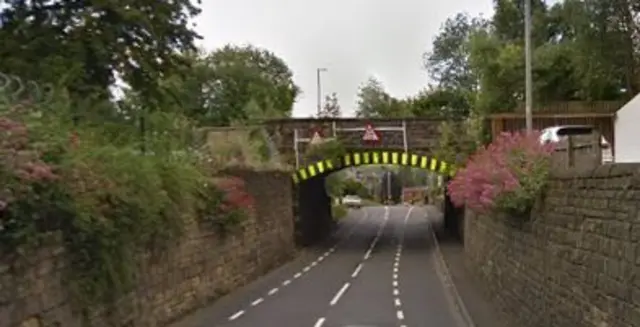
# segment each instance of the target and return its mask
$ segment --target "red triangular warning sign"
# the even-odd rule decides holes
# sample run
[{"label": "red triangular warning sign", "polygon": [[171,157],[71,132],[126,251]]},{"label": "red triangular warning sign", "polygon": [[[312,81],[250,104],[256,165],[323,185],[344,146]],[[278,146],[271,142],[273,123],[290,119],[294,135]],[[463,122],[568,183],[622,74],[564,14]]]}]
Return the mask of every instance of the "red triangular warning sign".
[{"label": "red triangular warning sign", "polygon": [[378,141],[381,139],[380,138],[377,131],[375,130],[371,124],[367,124],[365,128],[365,130],[364,134],[362,138],[365,141]]},{"label": "red triangular warning sign", "polygon": [[317,144],[321,142],[322,142],[322,137],[318,131],[315,131],[310,141],[311,144]]}]

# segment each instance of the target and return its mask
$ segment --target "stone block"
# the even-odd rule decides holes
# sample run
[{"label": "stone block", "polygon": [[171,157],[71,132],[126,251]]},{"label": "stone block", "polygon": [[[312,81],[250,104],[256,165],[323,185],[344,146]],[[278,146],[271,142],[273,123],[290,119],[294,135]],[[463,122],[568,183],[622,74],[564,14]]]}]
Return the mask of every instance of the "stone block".
[{"label": "stone block", "polygon": [[[112,308],[113,316],[106,320],[106,310],[98,305],[92,315],[91,326],[97,327],[106,326],[108,321],[113,321],[117,326],[156,327],[223,295],[275,267],[291,254],[295,247],[293,239],[292,190],[290,175],[284,172],[238,170],[227,172],[245,179],[248,190],[256,199],[255,215],[251,216],[241,227],[224,237],[206,225],[199,226],[194,220],[188,227],[182,240],[166,252],[141,254],[140,267],[141,277],[135,291],[117,301]],[[9,326],[30,327],[79,327],[79,319],[69,301],[66,277],[64,270],[66,259],[64,248],[57,236],[33,254],[37,260],[25,261],[12,268],[12,263],[0,261],[0,321]]]},{"label": "stone block", "polygon": [[611,164],[588,170],[555,172],[545,195],[535,207],[533,214],[534,224],[527,228],[508,225],[499,217],[478,216],[465,220],[465,252],[468,267],[485,281],[494,301],[519,322],[518,326],[535,327],[557,326],[562,327],[584,326],[589,327],[640,325],[640,273],[640,221],[638,209],[640,198],[640,164]]}]

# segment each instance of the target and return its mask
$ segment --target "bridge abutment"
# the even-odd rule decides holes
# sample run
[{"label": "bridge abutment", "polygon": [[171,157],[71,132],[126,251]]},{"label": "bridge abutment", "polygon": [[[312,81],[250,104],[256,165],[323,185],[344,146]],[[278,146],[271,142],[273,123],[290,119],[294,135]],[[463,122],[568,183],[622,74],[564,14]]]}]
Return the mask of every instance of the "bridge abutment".
[{"label": "bridge abutment", "polygon": [[[456,239],[462,242],[464,239],[464,208],[459,208],[455,206],[451,200],[447,187],[445,186],[444,192],[443,215],[443,227],[444,231],[447,235]],[[448,176],[445,180],[445,185],[447,185],[450,180]]]},{"label": "bridge abutment", "polygon": [[328,237],[332,230],[334,225],[331,210],[331,199],[327,194],[325,187],[325,176],[319,176],[308,180],[303,183],[298,184],[298,221],[297,225],[298,243],[303,246],[310,246],[322,241]]}]

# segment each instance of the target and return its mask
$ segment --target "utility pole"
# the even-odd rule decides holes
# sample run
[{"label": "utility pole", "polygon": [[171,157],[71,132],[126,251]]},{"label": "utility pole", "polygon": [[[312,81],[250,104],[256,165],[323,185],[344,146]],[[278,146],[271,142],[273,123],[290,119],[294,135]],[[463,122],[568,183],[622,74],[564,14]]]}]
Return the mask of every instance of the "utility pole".
[{"label": "utility pole", "polygon": [[525,42],[525,101],[526,129],[527,133],[531,134],[533,129],[532,114],[532,76],[531,31],[532,18],[531,15],[531,0],[525,0],[524,18],[525,28],[525,36],[524,34]]},{"label": "utility pole", "polygon": [[322,107],[321,103],[322,101],[321,80],[321,72],[327,72],[327,68],[317,68],[317,116],[319,117],[322,111]]}]

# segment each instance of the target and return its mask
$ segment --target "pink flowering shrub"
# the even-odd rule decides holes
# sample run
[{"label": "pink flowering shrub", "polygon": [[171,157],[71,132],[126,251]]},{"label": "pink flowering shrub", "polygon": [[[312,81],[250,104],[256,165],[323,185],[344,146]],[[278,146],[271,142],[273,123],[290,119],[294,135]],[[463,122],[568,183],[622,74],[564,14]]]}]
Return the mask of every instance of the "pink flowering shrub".
[{"label": "pink flowering shrub", "polygon": [[0,252],[21,243],[30,236],[27,232],[34,232],[45,223],[52,210],[47,206],[51,200],[50,185],[59,179],[51,166],[43,161],[40,153],[33,145],[30,139],[29,131],[23,122],[0,115]]},{"label": "pink flowering shrub", "polygon": [[552,144],[541,144],[539,140],[540,132],[535,132],[528,135],[524,132],[516,133],[503,133],[492,143],[486,147],[482,148],[470,157],[465,168],[460,170],[449,184],[448,189],[452,202],[457,206],[465,206],[477,212],[482,213],[494,210],[523,213],[531,207],[533,202],[544,186],[547,180],[550,168],[551,156],[554,150]]}]

